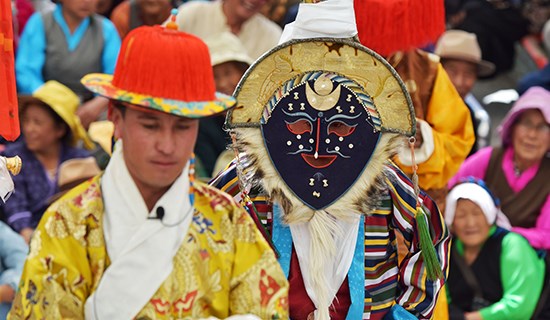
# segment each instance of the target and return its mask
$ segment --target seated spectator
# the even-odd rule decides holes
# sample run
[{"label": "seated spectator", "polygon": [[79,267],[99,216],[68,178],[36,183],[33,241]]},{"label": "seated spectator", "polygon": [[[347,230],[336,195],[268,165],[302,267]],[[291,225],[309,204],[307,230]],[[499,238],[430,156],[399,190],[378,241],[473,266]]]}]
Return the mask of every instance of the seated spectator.
[{"label": "seated spectator", "polygon": [[543,286],[545,271],[545,262],[522,236],[500,227],[498,217],[499,211],[497,202],[482,182],[474,180],[456,185],[448,194],[445,220],[454,237],[451,250],[449,274],[447,281],[451,319],[477,319],[490,320],[513,319],[530,319],[534,313]]},{"label": "seated spectator", "polygon": [[181,6],[177,17],[177,21],[179,29],[185,32],[193,34],[204,40],[219,33],[226,32],[231,32],[238,36],[252,59],[256,59],[266,52],[273,48],[278,42],[282,32],[278,25],[259,13],[262,8],[268,1],[266,0],[257,0],[245,2],[240,0],[224,0],[222,1],[192,1]]},{"label": "seated spectator", "polygon": [[115,26],[122,40],[129,31],[143,25],[147,25],[150,26],[160,24],[167,20],[173,7],[171,1],[172,0],[125,0],[114,9],[111,15],[111,20]]},{"label": "seated spectator", "polygon": [[[519,80],[517,88],[519,94],[523,94],[527,89],[534,86],[538,86],[542,87],[547,90],[550,90],[550,65],[548,62],[542,69],[531,72],[526,75]],[[546,51],[546,55],[550,55],[550,19],[545,24],[542,33],[543,46]]]},{"label": "seated spectator", "polygon": [[31,94],[46,81],[55,80],[65,85],[78,95],[82,104],[78,114],[84,126],[88,127],[89,123],[96,119],[107,107],[107,99],[100,97],[94,97],[79,81],[86,73],[99,72],[113,73],[120,45],[120,39],[113,24],[109,20],[94,13],[97,0],[62,0],[56,6],[55,10],[45,13],[35,13],[29,20],[21,36],[16,59],[16,75],[18,92],[22,94]]},{"label": "seated spectator", "polygon": [[[252,63],[252,59],[248,56],[246,51],[238,37],[229,32],[222,32],[206,40],[210,53],[216,87],[216,91],[229,95],[232,95],[238,83],[245,72]],[[222,152],[226,151],[233,154],[233,151],[226,150],[229,142],[229,136],[223,129],[225,118],[225,114],[200,119],[199,133],[195,147],[195,153],[197,156],[197,165],[196,170],[199,177],[208,179],[212,176],[215,165],[217,159]]]},{"label": "seated spectator", "polygon": [[488,146],[490,143],[490,120],[487,112],[475,98],[471,93],[471,91],[477,80],[478,76],[482,77],[487,76],[494,72],[495,67],[493,63],[481,59],[481,51],[475,34],[459,30],[447,30],[440,38],[435,48],[435,54],[441,57],[441,62],[443,67],[447,72],[448,76],[469,109],[475,134],[475,142],[469,155],[474,153],[481,148]]},{"label": "seated spectator", "polygon": [[15,47],[17,48],[18,41],[21,34],[28,20],[33,13],[34,9],[30,0],[11,0],[12,7],[13,25],[13,30]]},{"label": "seated spectator", "polygon": [[515,56],[515,43],[528,33],[529,21],[522,14],[519,4],[520,1],[512,0],[500,0],[496,1],[478,0],[445,0],[447,20],[450,27],[476,34],[479,45],[480,45],[483,59],[491,62],[495,64],[495,73],[499,73],[509,71],[513,67]]},{"label": "seated spectator", "polygon": [[28,251],[27,245],[21,236],[15,232],[8,226],[4,222],[0,222],[0,319],[5,319],[9,311],[17,289],[21,275],[23,267]]},{"label": "seated spectator", "polygon": [[69,89],[56,81],[48,81],[30,96],[22,96],[19,101],[23,140],[9,145],[3,153],[6,157],[17,155],[21,157],[23,164],[20,174],[14,177],[15,191],[4,207],[8,223],[13,229],[21,234],[27,243],[47,206],[47,199],[57,192],[58,169],[61,163],[72,158],[80,158],[89,156],[89,152],[75,146],[81,139],[85,147],[91,150],[94,146],[74,113],[79,103],[78,97]]},{"label": "seated spectator", "polygon": [[449,186],[453,185],[463,177],[471,176],[485,180],[489,187],[501,201],[501,208],[513,226],[512,231],[523,235],[534,248],[550,250],[550,202],[548,177],[550,177],[550,158],[549,154],[550,146],[550,92],[540,87],[533,87],[523,94],[516,102],[504,119],[499,129],[503,144],[497,148],[489,147],[480,150],[465,161],[453,179],[449,182]]}]

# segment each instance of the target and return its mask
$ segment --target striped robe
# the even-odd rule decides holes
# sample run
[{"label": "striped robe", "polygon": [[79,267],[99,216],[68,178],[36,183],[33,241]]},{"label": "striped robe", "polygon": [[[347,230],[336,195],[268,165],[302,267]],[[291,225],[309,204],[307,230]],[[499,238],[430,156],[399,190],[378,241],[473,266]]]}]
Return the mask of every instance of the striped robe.
[{"label": "striped robe", "polygon": [[[364,225],[364,262],[365,281],[363,319],[382,319],[394,304],[399,304],[420,319],[430,319],[440,290],[445,280],[428,281],[423,258],[420,251],[415,212],[416,199],[411,181],[394,163],[388,162],[383,171],[383,180],[387,187],[378,198],[378,203],[375,209],[365,214]],[[448,230],[433,200],[421,191],[420,202],[429,216],[432,240],[445,277],[447,273],[449,244],[450,240]],[[262,192],[261,186],[254,186],[249,193],[258,214],[250,214],[263,228],[264,234],[269,240],[273,224],[273,215],[268,195]],[[237,201],[241,201],[241,196],[234,162],[214,179],[211,184],[234,196]],[[402,262],[398,264],[396,236],[396,230],[402,233],[409,251]]]}]

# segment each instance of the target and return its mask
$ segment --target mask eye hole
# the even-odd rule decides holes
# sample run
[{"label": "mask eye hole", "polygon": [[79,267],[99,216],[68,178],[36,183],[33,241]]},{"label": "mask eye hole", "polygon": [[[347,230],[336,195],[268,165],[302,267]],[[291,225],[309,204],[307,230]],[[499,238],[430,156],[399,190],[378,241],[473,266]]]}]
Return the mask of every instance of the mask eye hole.
[{"label": "mask eye hole", "polygon": [[307,132],[311,133],[312,131],[312,126],[311,122],[305,119],[301,119],[294,122],[286,124],[287,128],[291,133],[296,134],[302,134]]},{"label": "mask eye hole", "polygon": [[329,124],[328,129],[328,133],[331,134],[333,133],[341,137],[349,136],[351,134],[355,131],[355,126],[350,126],[345,123],[341,121],[334,121]]}]

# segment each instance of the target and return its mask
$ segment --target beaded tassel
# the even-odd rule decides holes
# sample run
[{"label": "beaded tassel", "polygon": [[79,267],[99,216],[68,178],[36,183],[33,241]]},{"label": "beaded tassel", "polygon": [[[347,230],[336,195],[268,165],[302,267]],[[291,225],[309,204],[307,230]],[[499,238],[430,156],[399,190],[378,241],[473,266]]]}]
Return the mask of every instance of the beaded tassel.
[{"label": "beaded tassel", "polygon": [[191,205],[195,204],[194,203],[194,195],[195,191],[194,187],[195,177],[195,155],[193,152],[192,154],[189,161],[189,197]]}]

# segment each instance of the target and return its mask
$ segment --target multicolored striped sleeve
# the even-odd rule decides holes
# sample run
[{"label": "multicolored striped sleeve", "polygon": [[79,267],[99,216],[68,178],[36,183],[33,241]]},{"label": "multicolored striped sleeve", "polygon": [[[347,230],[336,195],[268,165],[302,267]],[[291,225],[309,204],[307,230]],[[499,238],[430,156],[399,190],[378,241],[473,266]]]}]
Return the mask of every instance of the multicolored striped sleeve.
[{"label": "multicolored striped sleeve", "polygon": [[[236,202],[242,204],[256,222],[261,223],[261,229],[265,229],[269,234],[271,231],[272,219],[272,206],[270,205],[268,197],[260,186],[252,186],[248,185],[246,190],[255,208],[251,208],[250,204],[243,204],[243,199],[242,186],[239,185],[239,178],[237,174],[236,162],[234,161],[214,178],[208,184],[227,193],[233,197]],[[269,236],[268,234],[264,234],[268,240],[269,242]],[[251,215],[252,210],[253,211],[258,214]]]},{"label": "multicolored striped sleeve", "polygon": [[391,224],[402,233],[409,251],[399,266],[399,285],[401,290],[396,302],[412,313],[426,319],[430,319],[440,290],[444,284],[448,269],[448,257],[450,241],[449,232],[439,211],[434,201],[422,191],[419,197],[420,203],[428,216],[432,241],[444,275],[441,279],[434,281],[428,279],[426,267],[419,245],[419,234],[415,217],[416,209],[416,199],[412,182],[403,172],[394,165],[389,165],[386,171],[386,179],[393,204],[393,216]]}]

